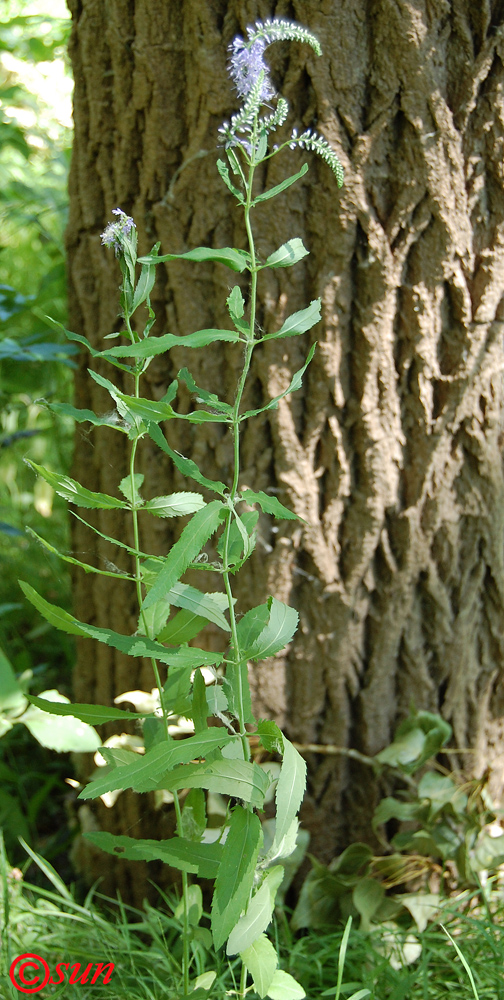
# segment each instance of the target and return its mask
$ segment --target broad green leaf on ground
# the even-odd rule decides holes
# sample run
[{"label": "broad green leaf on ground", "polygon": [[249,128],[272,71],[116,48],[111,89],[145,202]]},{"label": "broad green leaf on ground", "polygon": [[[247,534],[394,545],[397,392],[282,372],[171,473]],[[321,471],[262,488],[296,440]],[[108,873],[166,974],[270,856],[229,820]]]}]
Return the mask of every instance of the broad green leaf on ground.
[{"label": "broad green leaf on ground", "polygon": [[92,726],[71,715],[59,718],[52,713],[52,705],[58,703],[71,706],[68,699],[55,690],[42,691],[42,699],[51,705],[51,715],[34,705],[30,705],[26,711],[16,720],[25,724],[32,734],[42,746],[60,752],[95,752],[101,745],[101,739]]},{"label": "broad green leaf on ground", "polygon": [[121,651],[127,655],[154,658],[175,667],[180,666],[195,668],[199,666],[212,665],[222,660],[222,654],[206,652],[195,648],[169,649],[146,637],[137,635],[129,636],[117,633],[109,629],[96,627],[79,621],[63,609],[44,600],[30,585],[23,581],[18,582],[27,598],[53,626],[69,634],[93,638]]},{"label": "broad green leaf on ground", "polygon": [[31,695],[27,695],[29,702],[43,711],[56,715],[71,716],[90,725],[95,725],[116,720],[142,719],[153,713],[137,713],[99,705],[72,704],[67,701],[50,701]]},{"label": "broad green leaf on ground", "polygon": [[250,504],[255,503],[259,504],[264,513],[270,514],[277,518],[281,519],[304,520],[280,503],[277,498],[262,491],[244,490],[241,495],[242,499]]},{"label": "broad green leaf on ground", "polygon": [[223,503],[217,499],[209,503],[202,509],[196,512],[183,530],[179,539],[172,547],[152,588],[144,600],[143,607],[147,608],[157,600],[164,598],[170,590],[200,553],[205,544],[221,524],[221,512],[224,507]]},{"label": "broad green leaf on ground", "polygon": [[288,832],[292,822],[296,817],[305,793],[306,783],[306,762],[286,737],[282,735],[283,741],[283,756],[282,765],[275,792],[276,814],[275,843],[279,845]]},{"label": "broad green leaf on ground", "polygon": [[211,913],[211,925],[214,944],[217,949],[221,947],[238,921],[241,913],[246,907],[252,890],[256,861],[262,841],[262,832],[259,817],[249,810],[236,806],[232,813],[229,832],[224,845],[223,861],[216,880]]},{"label": "broad green leaf on ground", "polygon": [[240,339],[238,332],[233,330],[205,329],[183,336],[178,336],[167,334],[157,337],[151,337],[134,344],[122,345],[100,352],[100,356],[116,357],[150,358],[168,351],[174,347],[195,348],[203,347],[218,341],[236,342]]},{"label": "broad green leaf on ground", "polygon": [[278,964],[278,957],[275,948],[264,932],[246,949],[240,953],[240,957],[252,976],[255,990],[261,998],[266,997],[268,989],[271,983]]},{"label": "broad green leaf on ground", "polygon": [[297,237],[289,240],[267,258],[265,266],[270,267],[286,267],[291,266],[306,256],[309,252],[304,246],[301,239]]},{"label": "broad green leaf on ground", "polygon": [[153,441],[167,454],[169,455],[177,469],[186,477],[190,478],[213,492],[223,496],[226,492],[227,487],[223,482],[210,480],[203,475],[194,461],[172,450],[168,444],[160,427],[154,422],[148,423],[148,432]]},{"label": "broad green leaf on ground", "polygon": [[215,249],[203,247],[199,247],[183,254],[172,254],[162,255],[156,258],[148,256],[138,258],[139,264],[158,262],[165,262],[175,260],[186,260],[198,262],[211,261],[223,264],[236,272],[242,272],[249,264],[251,255],[244,251],[231,248],[227,248]]},{"label": "broad green leaf on ground", "polygon": [[283,866],[277,865],[269,869],[259,888],[250,901],[245,913],[238,921],[229,935],[226,951],[228,955],[232,955],[243,952],[253,944],[261,933],[265,931],[271,922],[277,890],[283,878],[284,872]]},{"label": "broad green leaf on ground", "polygon": [[297,174],[292,175],[277,185],[262,193],[255,197],[251,204],[253,206],[259,203],[270,199],[276,196],[285,190],[303,176],[305,175],[308,170],[308,165],[306,162]]},{"label": "broad green leaf on ground", "polygon": [[306,363],[293,376],[288,388],[275,397],[262,407],[254,410],[247,411],[240,416],[240,422],[250,417],[261,413],[276,407],[279,401],[287,395],[301,388],[302,382],[302,378],[306,369],[310,363],[315,353],[316,344],[313,344],[309,352]]},{"label": "broad green leaf on ground", "polygon": [[27,464],[51,486],[59,496],[80,507],[94,509],[128,509],[129,505],[124,501],[101,493],[88,490],[69,477],[55,474],[26,458]]},{"label": "broad green leaf on ground", "polygon": [[57,556],[64,561],[70,564],[79,566],[87,573],[91,572],[100,575],[112,577],[116,579],[121,579],[133,581],[135,579],[131,574],[123,573],[119,571],[105,570],[92,566],[72,557],[62,553],[53,546],[46,540],[37,534],[32,528],[29,527],[25,530],[32,536],[46,549]]},{"label": "broad green leaf on ground", "polygon": [[286,319],[279,331],[269,334],[264,335],[261,340],[281,339],[287,337],[301,334],[309,330],[321,320],[321,298],[312,301],[308,307],[293,314]]},{"label": "broad green leaf on ground", "polygon": [[117,429],[123,433],[127,433],[128,429],[121,421],[115,410],[101,416],[99,416],[92,411],[87,409],[79,409],[69,404],[63,403],[52,403],[44,400],[44,405],[49,409],[55,413],[73,418],[76,422],[80,423],[89,422],[96,426],[106,426]]},{"label": "broad green leaf on ground", "polygon": [[271,596],[267,601],[268,619],[262,630],[252,643],[241,650],[244,657],[255,660],[263,659],[276,654],[290,642],[296,630],[299,616],[296,610],[284,604]]},{"label": "broad green leaf on ground", "polygon": [[182,368],[178,373],[178,379],[186,385],[189,391],[197,397],[197,401],[205,403],[217,411],[227,414],[231,414],[233,409],[231,405],[219,399],[217,395],[207,390],[203,389],[196,384],[191,374],[187,368]]},{"label": "broad green leaf on ground", "polygon": [[[190,769],[189,761],[205,755],[237,738],[226,730],[215,727],[189,738],[155,745],[142,756],[135,755],[135,760],[115,769],[103,776],[99,775],[82,790],[79,797],[85,799],[98,797],[108,791],[130,788],[138,792],[150,791],[160,787],[160,782],[171,777],[169,772],[178,765],[187,763],[187,767],[177,768],[173,775],[181,775]],[[182,782],[176,787],[188,787]],[[193,765],[197,768],[204,765]]]},{"label": "broad green leaf on ground", "polygon": [[108,853],[130,860],[160,860],[172,867],[205,878],[213,879],[217,875],[224,847],[219,843],[204,844],[177,837],[168,840],[160,841],[144,839],[136,839],[122,835],[116,835],[105,832],[91,832],[83,834],[87,840]]},{"label": "broad green leaf on ground", "polygon": [[156,497],[144,503],[142,510],[148,511],[152,514],[161,517],[166,517],[181,516],[194,513],[205,506],[205,502],[202,496],[198,493],[186,492],[178,492],[169,495]]},{"label": "broad green leaf on ground", "polygon": [[[196,787],[205,788],[211,791],[229,795],[249,803],[257,808],[262,808],[264,797],[269,786],[270,779],[266,772],[254,763],[240,760],[219,760],[208,763],[200,764],[189,764],[172,772],[164,778],[159,787],[174,791],[187,787],[191,788]],[[206,732],[214,732],[213,728]]]},{"label": "broad green leaf on ground", "polygon": [[[306,996],[304,989],[290,974],[278,969],[277,969],[268,990],[267,995],[271,1000],[303,1000]],[[367,996],[369,991],[365,990],[361,992],[359,991],[358,997]],[[357,994],[354,999],[357,1000]]]}]

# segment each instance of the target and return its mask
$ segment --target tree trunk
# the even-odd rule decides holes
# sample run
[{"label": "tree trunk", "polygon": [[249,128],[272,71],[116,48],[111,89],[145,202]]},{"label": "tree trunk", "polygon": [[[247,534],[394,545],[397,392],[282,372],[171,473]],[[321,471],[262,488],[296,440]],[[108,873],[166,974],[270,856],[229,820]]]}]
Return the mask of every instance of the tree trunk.
[{"label": "tree trunk", "polygon": [[[252,422],[244,434],[242,486],[273,491],[307,521],[302,527],[261,516],[259,547],[241,574],[238,593],[242,611],[272,594],[300,610],[300,629],[287,654],[257,666],[252,678],[257,716],[274,717],[298,743],[350,746],[370,755],[384,747],[411,706],[441,713],[453,725],[457,747],[476,748],[475,769],[497,754],[502,727],[504,485],[501,462],[504,251],[503,97],[504,7],[502,0],[270,0],[69,0],[73,18],[71,53],[75,76],[75,133],[68,240],[72,327],[98,347],[117,326],[119,270],[99,236],[116,205],[135,217],[143,253],[160,239],[163,252],[181,253],[198,245],[245,246],[243,222],[215,169],[217,128],[237,107],[226,73],[227,43],[256,19],[281,15],[307,25],[323,43],[321,59],[298,43],[280,43],[267,50],[275,81],[291,106],[286,129],[315,126],[330,142],[346,169],[341,194],[328,167],[311,154],[287,153],[269,163],[262,179],[270,187],[309,159],[310,169],[300,184],[255,210],[256,243],[263,258],[288,238],[300,236],[312,254],[293,269],[262,273],[259,320],[266,331],[320,294],[324,321],[316,331],[318,349],[300,391]],[[304,815],[313,853],[326,862],[353,839],[366,839],[378,790],[369,771],[344,756],[311,753]],[[231,274],[220,265],[176,263],[160,267],[153,297],[160,332],[182,333],[227,324],[225,305]],[[85,640],[79,647],[75,679],[76,700],[109,702],[122,691],[154,686],[147,666]],[[176,349],[150,364],[143,392],[158,399],[181,366],[188,364],[197,382],[231,400],[239,359],[233,345],[213,346],[210,353]],[[74,473],[88,488],[113,492],[126,470],[125,437],[102,429],[77,435]],[[135,594],[108,579],[78,576],[74,584],[77,617],[124,632],[136,628]],[[307,353],[312,336],[263,344],[247,391],[256,406],[284,389]],[[229,480],[232,442],[219,425],[171,425],[169,441],[210,475]],[[112,811],[99,806],[95,819],[102,827],[141,836],[165,836],[171,818],[124,794]],[[183,486],[178,474],[148,442],[140,456],[150,495]],[[138,872],[105,857],[105,885],[139,901],[146,891]],[[123,566],[125,556],[75,522],[74,550]],[[86,357],[76,377],[77,405],[105,412],[111,400],[88,376]],[[162,521],[145,530],[141,548],[162,553],[173,539]],[[120,514],[99,514],[99,530],[132,541]]]}]

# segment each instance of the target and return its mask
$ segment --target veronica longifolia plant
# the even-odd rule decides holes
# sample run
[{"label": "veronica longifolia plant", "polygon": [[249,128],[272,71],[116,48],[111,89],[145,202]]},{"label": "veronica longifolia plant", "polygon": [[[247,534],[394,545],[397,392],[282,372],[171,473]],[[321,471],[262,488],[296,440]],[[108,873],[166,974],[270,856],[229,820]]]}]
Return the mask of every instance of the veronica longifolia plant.
[{"label": "veronica longifolia plant", "polygon": [[[149,714],[99,706],[49,704],[33,697],[33,702],[49,712],[72,715],[93,725],[116,719],[142,719],[146,755],[136,756],[109,747],[101,750],[109,767],[79,793],[83,800],[129,788],[141,792],[164,790],[173,793],[178,836],[159,843],[103,833],[87,834],[94,844],[130,859],[159,859],[181,870],[183,885],[183,993],[189,992],[191,926],[195,910],[201,912],[201,894],[197,885],[188,886],[188,874],[214,880],[211,927],[214,945],[242,958],[240,996],[246,993],[248,972],[259,995],[288,1000],[304,996],[301,986],[277,968],[277,953],[266,935],[284,870],[280,862],[294,851],[298,829],[297,815],[305,789],[305,762],[274,722],[253,719],[246,664],[278,654],[291,640],[297,627],[298,613],[273,597],[238,618],[231,580],[254,550],[257,509],[283,520],[297,517],[274,497],[248,489],[240,491],[240,430],[245,421],[277,405],[280,399],[298,388],[316,346],[284,392],[255,410],[242,412],[242,398],[253,353],[267,340],[304,334],[320,320],[320,298],[287,318],[279,330],[263,335],[256,330],[257,279],[262,268],[292,266],[308,253],[299,238],[290,239],[263,262],[257,257],[251,220],[253,208],[285,190],[307,172],[307,165],[278,185],[259,194],[253,190],[256,167],[286,149],[298,146],[319,153],[342,184],[342,166],[324,138],[310,131],[292,135],[268,151],[268,138],[286,122],[288,103],[276,95],[264,57],[265,48],[279,38],[307,43],[320,55],[319,42],[307,29],[283,20],[268,20],[247,28],[247,39],[235,38],[230,47],[230,72],[242,103],[238,112],[219,130],[227,161],[217,160],[219,174],[243,210],[248,241],[247,250],[199,247],[183,254],[160,254],[158,244],[148,256],[138,257],[135,222],[119,209],[101,237],[104,245],[114,249],[122,272],[121,307],[124,342],[97,352],[85,338],[66,331],[69,338],[132,377],[132,394],[120,391],[113,382],[91,370],[89,375],[110,393],[114,410],[104,416],[53,403],[52,409],[72,415],[77,421],[112,427],[129,438],[129,473],[118,485],[120,498],[90,491],[71,479],[31,464],[59,494],[80,508],[121,509],[131,512],[134,546],[110,538],[131,553],[132,571],[100,570],[63,555],[86,570],[129,580],[136,589],[139,609],[138,628],[132,636],[86,624],[44,601],[26,582],[21,584],[26,595],[50,623],[72,634],[94,638],[130,655],[150,659],[160,706]],[[177,259],[216,262],[250,277],[248,308],[239,285],[233,287],[227,300],[231,329],[203,329],[178,337],[169,333],[151,338],[154,316],[150,301],[157,265]],[[235,343],[244,360],[233,403],[197,385],[187,369],[180,371],[160,402],[141,398],[140,381],[154,356],[176,346],[199,349],[219,341]],[[167,420],[226,423],[234,443],[234,469],[231,483],[207,480],[194,462],[172,451],[160,426]],[[167,454],[180,472],[205,490],[180,492],[147,500],[142,497],[143,476],[135,471],[138,442],[147,435]],[[139,547],[139,521],[146,516],[166,517],[191,516],[166,557],[148,556]],[[266,847],[259,815],[272,780],[270,773],[251,759],[249,735],[282,760],[275,793],[276,823],[273,840]],[[204,570],[201,551],[215,537],[216,568],[222,577],[223,591],[211,594],[180,581],[188,569]],[[205,790],[229,796],[226,820],[217,841],[206,835]],[[226,655],[188,645],[209,621],[220,628],[229,639]],[[196,396],[199,407],[183,415],[174,404],[180,382]],[[181,714],[192,722],[192,736],[172,738],[168,728]],[[149,319],[142,333],[132,325],[132,316],[145,303]],[[195,984],[203,997],[212,984],[208,975]]]}]

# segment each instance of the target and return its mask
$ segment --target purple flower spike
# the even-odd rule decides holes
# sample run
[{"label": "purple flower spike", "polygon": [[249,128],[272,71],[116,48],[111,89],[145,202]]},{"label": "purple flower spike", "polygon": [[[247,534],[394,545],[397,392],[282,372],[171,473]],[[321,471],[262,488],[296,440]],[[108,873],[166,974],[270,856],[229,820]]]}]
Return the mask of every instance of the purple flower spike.
[{"label": "purple flower spike", "polygon": [[113,248],[116,256],[120,255],[122,248],[122,238],[130,236],[135,227],[134,220],[119,208],[112,210],[112,214],[119,216],[119,221],[109,223],[101,236],[102,245]]},{"label": "purple flower spike", "polygon": [[262,72],[263,76],[262,86],[259,95],[262,104],[274,97],[276,93],[269,75],[269,68],[264,60],[264,52],[268,42],[263,38],[256,38],[248,47],[240,36],[236,36],[229,47],[231,54],[229,70],[240,98],[246,98],[257,83]]}]

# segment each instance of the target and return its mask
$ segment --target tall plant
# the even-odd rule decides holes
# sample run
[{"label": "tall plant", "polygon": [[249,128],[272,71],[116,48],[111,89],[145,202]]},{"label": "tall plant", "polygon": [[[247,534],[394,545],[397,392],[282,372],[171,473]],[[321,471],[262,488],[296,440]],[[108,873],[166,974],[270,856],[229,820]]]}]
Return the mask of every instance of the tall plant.
[{"label": "tall plant", "polygon": [[[297,627],[298,613],[274,597],[243,615],[237,613],[232,580],[254,549],[258,510],[245,509],[254,506],[281,520],[297,517],[273,496],[240,487],[240,433],[244,422],[278,405],[280,399],[299,388],[316,345],[283,393],[256,409],[243,411],[242,399],[254,351],[268,340],[304,334],[321,319],[320,298],[287,318],[278,331],[263,335],[256,323],[257,283],[261,269],[293,266],[308,253],[299,237],[289,240],[262,262],[257,254],[252,225],[253,208],[286,190],[307,172],[307,164],[274,188],[258,193],[253,189],[256,168],[288,147],[314,150],[324,159],[342,184],[342,166],[326,141],[308,129],[268,149],[268,139],[286,122],[288,103],[275,93],[264,57],[266,46],[279,39],[291,39],[306,43],[320,56],[319,42],[306,28],[275,18],[247,28],[247,38],[236,37],[231,46],[230,72],[242,102],[239,112],[219,129],[227,161],[218,160],[218,171],[244,213],[248,249],[199,247],[184,254],[159,254],[159,243],[148,256],[138,257],[135,222],[118,208],[101,241],[115,251],[122,272],[121,307],[126,342],[97,352],[84,337],[67,332],[69,339],[85,345],[91,355],[128,374],[134,387],[129,395],[98,373],[90,370],[91,377],[109,392],[115,408],[111,417],[52,403],[52,409],[72,415],[77,421],[112,427],[129,438],[129,473],[118,485],[121,498],[89,491],[73,480],[32,464],[33,468],[62,496],[79,507],[130,511],[134,546],[109,538],[132,555],[131,572],[103,571],[71,559],[86,570],[128,580],[135,587],[139,606],[138,628],[133,636],[86,624],[42,599],[27,583],[21,583],[24,593],[50,623],[72,634],[95,638],[129,655],[150,658],[159,698],[159,710],[147,716],[101,706],[60,706],[34,698],[32,702],[48,711],[71,714],[93,725],[114,719],[143,718],[146,753],[132,761],[129,753],[109,747],[101,750],[109,767],[79,793],[86,800],[127,787],[142,792],[163,789],[173,793],[178,835],[169,841],[136,840],[103,832],[87,835],[96,846],[131,859],[160,859],[181,870],[183,890],[183,994],[190,993],[190,927],[202,907],[199,886],[187,884],[189,874],[215,880],[210,921],[214,944],[243,959],[239,995],[244,997],[250,972],[257,994],[287,1000],[305,995],[298,983],[277,968],[277,953],[265,933],[272,917],[276,893],[285,872],[280,862],[295,850],[299,811],[305,788],[305,762],[275,723],[253,718],[246,663],[275,655],[291,641]],[[233,287],[227,300],[231,329],[204,329],[181,336],[150,336],[155,318],[150,300],[157,265],[178,259],[221,263],[237,273],[248,272],[250,281],[247,302],[239,285]],[[233,403],[196,384],[188,369],[182,369],[159,402],[141,397],[141,379],[154,356],[176,346],[199,349],[221,340],[238,345],[243,361]],[[210,421],[227,425],[233,440],[234,466],[230,483],[206,479],[194,462],[171,450],[159,425],[173,419],[199,424]],[[143,476],[135,470],[139,442],[147,435],[170,457],[176,468],[213,498],[189,490],[146,500],[142,495]],[[146,516],[191,516],[166,557],[151,556],[140,549],[139,521]],[[265,846],[259,815],[272,780],[270,774],[251,759],[250,735],[268,751],[278,754],[282,762],[276,788],[276,824],[273,842]],[[207,593],[181,581],[186,571],[208,569],[201,552],[213,537],[216,541],[211,568],[222,577],[223,592]],[[230,799],[226,821],[217,842],[206,838],[205,790],[226,794]],[[209,621],[221,629],[230,641],[226,655],[189,645]],[[181,713],[192,720],[193,734],[181,740],[170,737],[169,723]],[[179,413],[174,406],[180,382],[194,395],[198,405],[191,413]],[[149,320],[140,333],[131,321],[138,308],[145,305]],[[204,997],[212,985],[207,978],[197,985]]]}]

